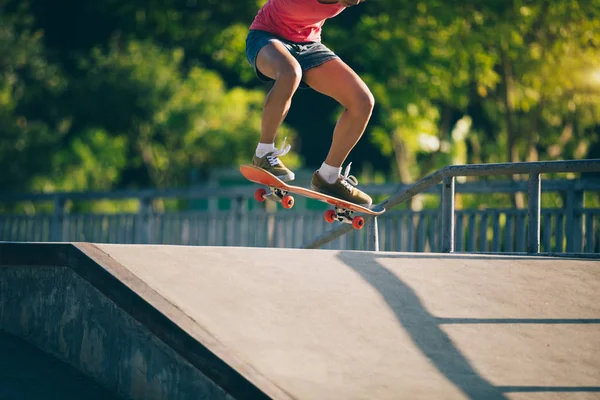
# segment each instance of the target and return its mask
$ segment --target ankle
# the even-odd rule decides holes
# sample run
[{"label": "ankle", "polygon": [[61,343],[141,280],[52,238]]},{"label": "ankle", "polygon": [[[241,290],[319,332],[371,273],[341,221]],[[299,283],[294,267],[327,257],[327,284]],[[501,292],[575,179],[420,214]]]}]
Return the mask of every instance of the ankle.
[{"label": "ankle", "polygon": [[257,146],[255,153],[257,157],[261,158],[270,153],[276,151],[276,149],[274,143],[259,143]]},{"label": "ankle", "polygon": [[334,167],[329,165],[324,162],[318,171],[320,176],[328,183],[331,184],[335,183],[339,177],[341,173],[341,167]]}]

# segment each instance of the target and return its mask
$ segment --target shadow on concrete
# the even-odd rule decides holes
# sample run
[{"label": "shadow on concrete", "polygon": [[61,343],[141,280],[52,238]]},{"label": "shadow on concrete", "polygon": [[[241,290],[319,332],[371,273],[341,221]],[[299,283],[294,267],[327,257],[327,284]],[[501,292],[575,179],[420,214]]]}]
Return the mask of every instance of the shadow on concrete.
[{"label": "shadow on concrete", "polygon": [[368,283],[379,292],[392,310],[401,326],[410,336],[412,340],[419,349],[444,376],[466,395],[471,398],[506,399],[501,390],[479,375],[469,362],[453,344],[447,334],[440,328],[438,318],[429,314],[414,291],[394,274],[379,264],[376,260],[377,255],[371,253],[341,252],[338,257],[357,273]]},{"label": "shadow on concrete", "polygon": [[562,318],[558,319],[552,319],[544,318],[540,319],[532,318],[436,318],[439,324],[447,324],[445,325],[454,324],[546,324],[550,325],[555,324],[600,324],[600,319],[566,319]]},{"label": "shadow on concrete", "polygon": [[0,399],[7,400],[38,399],[85,400],[116,400],[120,398],[101,387],[92,380],[67,364],[48,354],[36,348],[23,340],[4,332],[0,330],[0,391]]},{"label": "shadow on concrete", "polygon": [[[444,324],[475,324],[479,323],[500,324],[595,324],[600,323],[600,319],[481,319],[459,318],[440,318],[432,316],[425,308],[414,290],[387,269],[377,262],[377,258],[424,258],[422,254],[413,256],[409,255],[361,252],[339,252],[339,258],[382,295],[402,327],[410,336],[413,342],[440,372],[469,398],[506,399],[504,393],[513,392],[600,392],[600,387],[543,387],[495,386],[479,374],[456,347],[440,326]],[[457,258],[477,259],[478,257],[458,257]],[[520,258],[505,258],[514,261]],[[523,256],[524,260],[531,259]]]},{"label": "shadow on concrete", "polygon": [[492,254],[454,253],[401,253],[379,252],[378,251],[377,258],[385,258],[396,259],[400,258],[411,259],[437,259],[444,258],[454,260],[454,259],[475,260],[484,260],[519,261],[529,261],[542,258],[564,261],[571,261],[588,262],[592,259],[598,258],[596,254],[591,257],[579,257],[563,255],[555,257],[547,254],[526,255],[520,254],[516,254],[512,255],[504,253],[502,255]]},{"label": "shadow on concrete", "polygon": [[568,387],[554,386],[556,387],[540,386],[499,386],[497,387],[506,393],[540,393],[544,392],[553,393],[567,393],[590,392],[600,392],[600,387],[593,387],[585,386],[577,387],[579,386]]}]

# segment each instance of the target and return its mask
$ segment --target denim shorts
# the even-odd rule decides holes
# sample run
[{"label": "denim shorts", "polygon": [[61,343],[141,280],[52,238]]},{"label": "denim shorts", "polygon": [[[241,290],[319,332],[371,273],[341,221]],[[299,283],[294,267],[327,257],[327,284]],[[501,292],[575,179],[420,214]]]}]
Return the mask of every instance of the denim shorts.
[{"label": "denim shorts", "polygon": [[[339,58],[336,54],[320,42],[311,42],[299,43],[290,41],[276,36],[268,32],[259,30],[250,30],[246,40],[246,57],[254,69],[257,76],[261,81],[267,82],[273,80],[260,72],[256,65],[257,55],[262,48],[270,42],[274,41],[278,41],[282,43],[290,53],[298,62],[303,72],[320,65],[333,59]],[[304,88],[309,87],[303,82],[299,85]]]}]

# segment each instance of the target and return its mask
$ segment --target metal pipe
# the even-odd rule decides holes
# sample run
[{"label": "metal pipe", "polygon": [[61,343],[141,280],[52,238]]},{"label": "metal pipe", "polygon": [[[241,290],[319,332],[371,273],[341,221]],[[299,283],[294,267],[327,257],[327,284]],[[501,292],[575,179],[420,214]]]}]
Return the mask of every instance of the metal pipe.
[{"label": "metal pipe", "polygon": [[140,202],[139,215],[140,222],[137,227],[136,237],[137,239],[137,243],[144,244],[149,244],[150,242],[152,229],[151,226],[152,203],[153,199],[148,197],[143,197]]},{"label": "metal pipe", "polygon": [[540,230],[541,208],[541,175],[538,173],[531,173],[529,177],[528,190],[528,239],[527,252],[531,254],[540,253]]},{"label": "metal pipe", "polygon": [[455,221],[454,217],[455,183],[455,178],[451,176],[449,177],[444,177],[442,193],[442,252],[447,253],[454,252],[454,239]]},{"label": "metal pipe", "polygon": [[498,175],[509,175],[535,173],[570,172],[594,172],[600,170],[600,159],[591,159],[587,160],[551,161],[529,162],[477,164],[447,166],[438,171],[445,176],[475,176]]},{"label": "metal pipe", "polygon": [[53,242],[60,242],[64,240],[64,231],[63,227],[65,211],[65,207],[66,199],[58,194],[54,199],[54,212],[51,220],[50,231],[50,240]]},{"label": "metal pipe", "polygon": [[377,217],[374,217],[370,223],[368,225],[368,250],[378,252],[379,250],[378,226],[378,221]]}]

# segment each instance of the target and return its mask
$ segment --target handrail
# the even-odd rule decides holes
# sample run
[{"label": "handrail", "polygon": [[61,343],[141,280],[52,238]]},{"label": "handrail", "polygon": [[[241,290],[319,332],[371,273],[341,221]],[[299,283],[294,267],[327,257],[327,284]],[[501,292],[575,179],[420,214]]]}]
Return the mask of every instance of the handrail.
[{"label": "handrail", "polygon": [[176,198],[181,197],[191,199],[199,199],[215,197],[251,197],[254,191],[253,187],[247,186],[217,187],[202,186],[177,189],[149,189],[119,190],[102,192],[98,191],[80,192],[63,192],[41,193],[4,193],[0,194],[0,202],[9,202],[28,201],[33,199],[36,201],[51,201],[57,198],[65,198],[71,200],[113,200],[154,198]]},{"label": "handrail", "polygon": [[[454,252],[454,212],[455,176],[480,176],[529,174],[528,192],[529,226],[537,227],[537,229],[529,229],[528,242],[528,253],[539,253],[540,233],[540,209],[541,183],[540,174],[544,173],[591,172],[600,172],[600,159],[591,159],[587,160],[553,161],[506,163],[474,164],[447,166],[423,178],[409,187],[402,190],[379,204],[389,210],[416,195],[444,181],[442,192],[442,252]],[[352,230],[351,226],[346,224],[326,232],[304,247],[310,249],[319,248]],[[365,216],[365,222],[369,227],[369,247],[373,250],[377,251],[379,247],[378,242],[377,219],[372,216]]]},{"label": "handrail", "polygon": [[[200,199],[220,197],[234,198],[239,197],[251,198],[255,190],[253,185],[241,185],[226,187],[205,185],[176,189],[153,189],[149,188],[106,191],[64,192],[32,192],[28,193],[16,192],[8,192],[0,193],[0,203],[27,201],[53,201],[57,198],[82,201],[108,200],[173,198]],[[456,183],[456,193],[513,193],[527,190],[527,182],[523,181],[487,181],[485,187],[476,182]],[[600,179],[588,179],[578,180],[559,179],[543,181],[543,189],[547,191],[577,190],[592,191],[600,191]],[[363,190],[373,195],[388,195],[405,189],[412,186],[408,184],[369,184],[361,186]],[[441,189],[435,186],[425,189],[422,193],[441,194]]]}]

